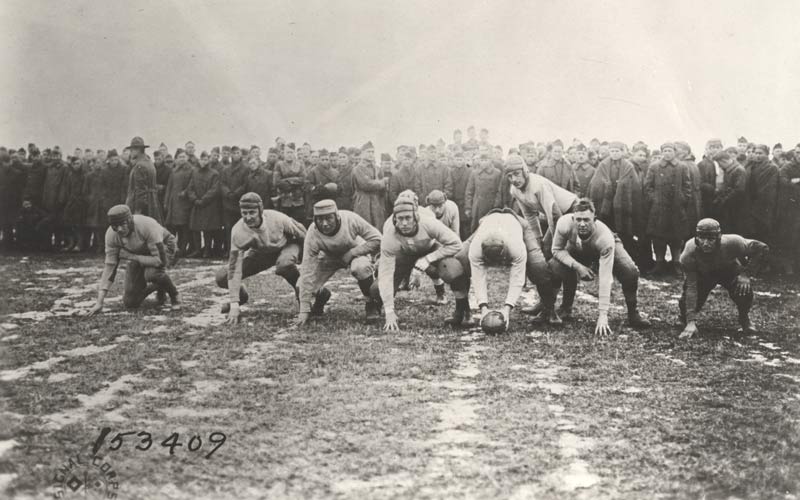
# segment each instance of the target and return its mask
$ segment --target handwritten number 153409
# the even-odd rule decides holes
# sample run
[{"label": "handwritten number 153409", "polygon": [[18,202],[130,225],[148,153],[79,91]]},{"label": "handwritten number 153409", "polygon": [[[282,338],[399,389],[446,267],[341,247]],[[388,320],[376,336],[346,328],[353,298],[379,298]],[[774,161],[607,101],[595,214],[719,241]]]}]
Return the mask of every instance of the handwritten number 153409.
[{"label": "handwritten number 153409", "polygon": [[[146,451],[152,447],[155,442],[151,433],[144,431],[117,432],[112,439],[108,441],[108,450],[113,451],[119,450],[123,445],[126,439],[130,440],[135,439],[137,443],[134,448],[141,451]],[[160,446],[168,448],[170,456],[175,454],[175,448],[185,446],[190,452],[197,452],[203,447],[203,438],[199,435],[194,435],[186,442],[179,442],[180,437],[178,432],[174,432],[160,442]],[[224,444],[227,438],[226,434],[222,432],[213,432],[208,435],[208,441],[213,448],[204,457],[208,459]],[[97,454],[106,442],[107,437],[111,434],[112,430],[110,427],[103,427],[93,446],[93,454]]]}]

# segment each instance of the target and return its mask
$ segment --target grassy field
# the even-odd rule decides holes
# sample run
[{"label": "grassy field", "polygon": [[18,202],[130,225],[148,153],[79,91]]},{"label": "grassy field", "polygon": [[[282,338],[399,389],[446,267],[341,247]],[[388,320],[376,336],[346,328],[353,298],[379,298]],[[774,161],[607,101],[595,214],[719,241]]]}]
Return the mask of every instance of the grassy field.
[{"label": "grassy field", "polygon": [[[612,311],[613,336],[602,341],[591,336],[596,315],[595,286],[580,285],[575,317],[561,328],[541,327],[515,312],[509,334],[489,338],[476,331],[453,331],[440,326],[453,307],[427,305],[434,292],[428,280],[420,290],[401,293],[398,303],[402,332],[387,335],[376,325],[363,325],[363,304],[355,280],[340,272],[329,285],[334,294],[324,318],[301,330],[294,328],[295,297],[283,280],[270,273],[247,280],[251,298],[240,327],[228,328],[218,310],[226,295],[213,285],[213,270],[222,263],[187,259],[172,271],[183,298],[184,311],[159,310],[151,297],[138,312],[124,311],[120,302],[122,272],[112,290],[104,314],[92,319],[75,315],[92,305],[101,261],[78,256],[0,257],[4,286],[0,292],[2,413],[0,439],[0,498],[53,498],[58,471],[75,454],[89,455],[103,428],[111,428],[97,454],[115,470],[118,498],[587,498],[796,498],[800,485],[800,346],[797,339],[800,286],[786,282],[754,282],[758,293],[752,317],[761,332],[758,337],[731,338],[736,329],[735,309],[723,290],[715,291],[700,318],[700,337],[678,342],[677,300],[680,287],[676,280],[640,283],[640,309],[655,325],[643,335],[624,327],[621,290],[615,284]],[[504,297],[501,274],[491,280],[492,297]],[[226,441],[208,458],[215,432],[225,433]],[[120,442],[112,440],[119,432],[133,432]],[[151,435],[152,445],[145,449],[143,430]],[[168,437],[178,432],[171,455]],[[536,293],[528,291],[523,300],[533,302]]]}]

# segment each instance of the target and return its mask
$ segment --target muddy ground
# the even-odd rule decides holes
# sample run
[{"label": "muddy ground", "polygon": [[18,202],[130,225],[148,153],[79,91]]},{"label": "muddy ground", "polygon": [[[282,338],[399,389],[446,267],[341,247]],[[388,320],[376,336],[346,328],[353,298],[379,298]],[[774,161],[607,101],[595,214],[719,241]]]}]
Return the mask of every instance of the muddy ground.
[{"label": "muddy ground", "polygon": [[[622,294],[615,284],[612,311],[613,337],[600,341],[591,335],[596,314],[596,287],[581,285],[575,317],[560,328],[543,327],[515,312],[510,333],[490,338],[477,331],[456,332],[440,326],[452,307],[427,304],[434,294],[429,281],[397,300],[402,332],[390,334],[362,323],[363,303],[355,280],[339,272],[330,285],[333,295],[325,318],[300,331],[294,327],[294,293],[272,272],[247,280],[252,302],[244,308],[244,324],[230,329],[218,311],[226,295],[214,287],[213,271],[223,263],[186,259],[172,273],[184,299],[182,312],[158,309],[151,297],[139,311],[125,311],[119,300],[124,273],[120,273],[101,317],[80,317],[93,302],[101,260],[74,256],[0,256],[0,347],[2,396],[0,438],[0,496],[47,499],[57,495],[116,493],[119,498],[592,498],[797,498],[800,479],[800,346],[797,338],[800,309],[800,285],[786,281],[754,282],[758,292],[752,317],[761,331],[757,337],[737,338],[734,308],[723,289],[715,291],[700,318],[701,336],[690,341],[678,341],[677,300],[681,288],[677,280],[640,282],[640,309],[655,325],[643,335],[625,327]],[[98,471],[101,463],[111,465],[116,476],[91,477],[78,471]],[[505,297],[500,272],[492,280],[492,296]],[[64,488],[71,474],[84,478],[76,493]],[[64,467],[77,454],[85,464]],[[96,444],[98,461],[93,467],[89,458]],[[534,302],[535,292],[527,291],[522,302]],[[226,440],[207,458],[221,434]],[[97,442],[103,428],[110,429],[102,442]]]}]

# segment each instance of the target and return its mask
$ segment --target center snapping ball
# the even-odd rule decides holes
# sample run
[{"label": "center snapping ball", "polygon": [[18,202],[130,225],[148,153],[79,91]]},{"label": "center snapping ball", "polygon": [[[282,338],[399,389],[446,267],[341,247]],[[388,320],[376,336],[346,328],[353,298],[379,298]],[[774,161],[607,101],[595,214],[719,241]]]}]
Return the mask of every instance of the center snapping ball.
[{"label": "center snapping ball", "polygon": [[506,329],[506,319],[501,311],[494,310],[488,312],[481,320],[480,325],[483,331],[488,334],[496,334],[503,333]]}]

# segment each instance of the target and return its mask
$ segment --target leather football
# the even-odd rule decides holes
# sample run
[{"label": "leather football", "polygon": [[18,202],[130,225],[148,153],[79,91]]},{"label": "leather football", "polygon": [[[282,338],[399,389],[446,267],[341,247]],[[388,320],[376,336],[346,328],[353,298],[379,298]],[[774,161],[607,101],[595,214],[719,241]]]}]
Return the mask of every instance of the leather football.
[{"label": "leather football", "polygon": [[481,320],[480,326],[485,333],[490,334],[497,334],[505,332],[506,328],[506,323],[504,315],[501,311],[494,310],[487,313]]}]

